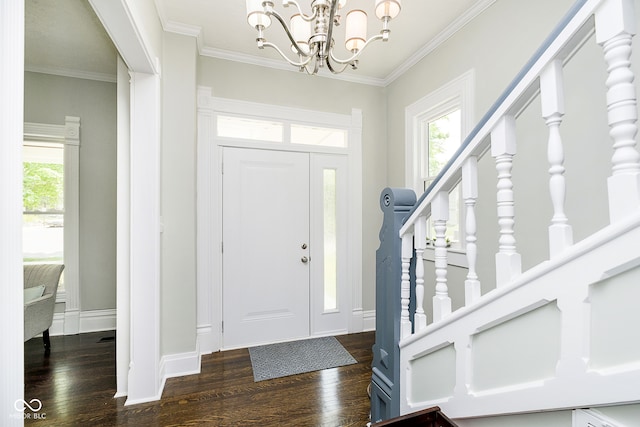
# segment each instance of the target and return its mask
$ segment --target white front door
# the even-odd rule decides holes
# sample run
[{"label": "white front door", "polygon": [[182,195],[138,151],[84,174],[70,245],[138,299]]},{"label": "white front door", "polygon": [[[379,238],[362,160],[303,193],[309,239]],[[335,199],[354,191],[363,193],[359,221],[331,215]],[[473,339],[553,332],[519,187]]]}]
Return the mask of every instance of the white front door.
[{"label": "white front door", "polygon": [[223,348],[235,348],[310,336],[309,303],[310,299],[309,248],[309,153],[233,148],[226,147],[223,155]]}]

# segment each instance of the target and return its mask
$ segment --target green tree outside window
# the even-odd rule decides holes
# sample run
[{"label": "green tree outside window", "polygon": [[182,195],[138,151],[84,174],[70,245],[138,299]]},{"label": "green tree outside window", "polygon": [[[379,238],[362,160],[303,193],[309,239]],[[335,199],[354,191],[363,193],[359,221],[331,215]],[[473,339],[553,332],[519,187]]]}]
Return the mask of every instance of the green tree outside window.
[{"label": "green tree outside window", "polygon": [[23,162],[23,208],[27,211],[32,211],[63,210],[64,202],[63,197],[64,191],[63,187],[64,167],[62,164],[47,163]]}]

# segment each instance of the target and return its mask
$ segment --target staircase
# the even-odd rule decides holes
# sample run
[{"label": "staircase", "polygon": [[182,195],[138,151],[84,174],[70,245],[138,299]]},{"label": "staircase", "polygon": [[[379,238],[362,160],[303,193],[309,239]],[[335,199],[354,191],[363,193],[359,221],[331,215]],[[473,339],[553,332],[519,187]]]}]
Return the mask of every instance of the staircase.
[{"label": "staircase", "polygon": [[397,417],[374,424],[372,427],[385,427],[389,426],[398,427],[414,427],[418,426],[425,427],[456,427],[456,424],[448,418],[441,412],[439,407],[432,407],[406,415]]},{"label": "staircase", "polygon": [[[372,385],[372,422],[377,422],[437,406],[453,420],[492,416],[640,403],[640,338],[636,326],[640,321],[637,303],[640,299],[640,156],[636,145],[637,121],[636,85],[630,61],[635,22],[634,0],[581,0],[576,3],[495,104],[487,112],[427,191],[418,200],[412,190],[387,188],[380,197],[384,217],[377,256],[376,338]],[[576,200],[566,183],[565,144],[561,136],[564,117],[565,93],[564,70],[579,51],[594,42],[601,46],[607,75],[602,84],[606,89],[605,113],[611,141],[583,141],[587,151],[589,144],[610,144],[612,157],[598,160],[610,164],[605,200],[595,200],[592,208],[608,210],[608,223],[574,240],[574,227],[567,213],[566,199]],[[546,127],[547,175],[541,194],[519,194],[513,178],[518,161],[517,127],[538,103],[538,118]],[[448,262],[449,251],[445,237],[449,212],[449,192],[460,183],[465,213],[466,278],[457,281]],[[545,232],[534,241],[516,241],[516,230],[534,226],[516,221],[517,198],[544,198],[551,201],[551,215]],[[480,168],[492,161],[497,184],[494,195],[479,192]],[[541,262],[523,259],[522,252],[544,238],[549,252]],[[498,213],[492,228],[478,221],[479,205]],[[427,248],[427,219],[435,229],[435,249]],[[477,266],[485,267],[492,264],[489,284],[479,275]],[[492,242],[482,241],[479,230],[496,229]],[[582,157],[566,159],[568,165],[579,165]],[[433,250],[433,261],[425,261],[425,254]],[[589,173],[589,164],[579,166]],[[434,289],[426,301],[426,290]]]}]

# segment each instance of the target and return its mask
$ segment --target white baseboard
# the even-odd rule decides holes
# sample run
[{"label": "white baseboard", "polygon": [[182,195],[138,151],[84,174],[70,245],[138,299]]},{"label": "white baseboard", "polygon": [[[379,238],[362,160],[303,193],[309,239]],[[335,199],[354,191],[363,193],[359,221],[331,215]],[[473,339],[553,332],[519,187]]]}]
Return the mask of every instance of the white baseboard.
[{"label": "white baseboard", "polygon": [[363,331],[374,331],[376,328],[376,314],[375,310],[369,310],[363,312]]},{"label": "white baseboard", "polygon": [[191,352],[173,354],[162,356],[160,363],[160,371],[163,381],[169,378],[191,375],[200,373],[201,360],[200,355],[200,351],[196,343],[196,350]]},{"label": "white baseboard", "polygon": [[71,309],[69,310],[65,310],[64,312],[63,335],[74,335],[80,333],[80,309]]},{"label": "white baseboard", "polygon": [[124,406],[128,406],[140,404],[144,403],[155,402],[161,400],[162,394],[164,387],[165,380],[163,379],[158,392],[155,396],[146,397],[137,399],[133,399],[129,398],[125,401]]},{"label": "white baseboard", "polygon": [[99,331],[116,330],[116,309],[109,309],[105,310],[80,311],[80,333],[97,332]]},{"label": "white baseboard", "polygon": [[200,354],[209,354],[220,350],[219,340],[218,335],[209,324],[206,326],[197,326],[197,345],[200,350]]},{"label": "white baseboard", "polygon": [[50,336],[57,336],[64,335],[65,313],[54,313],[53,320],[51,327],[49,328]]},{"label": "white baseboard", "polygon": [[358,333],[363,331],[363,311],[362,308],[352,309],[351,318],[348,330],[349,333]]},{"label": "white baseboard", "polygon": [[49,330],[51,336],[70,335],[74,335],[78,333],[84,333],[113,330],[116,329],[116,309],[106,309],[104,310],[78,311],[70,312],[59,312],[54,314],[52,325]]}]

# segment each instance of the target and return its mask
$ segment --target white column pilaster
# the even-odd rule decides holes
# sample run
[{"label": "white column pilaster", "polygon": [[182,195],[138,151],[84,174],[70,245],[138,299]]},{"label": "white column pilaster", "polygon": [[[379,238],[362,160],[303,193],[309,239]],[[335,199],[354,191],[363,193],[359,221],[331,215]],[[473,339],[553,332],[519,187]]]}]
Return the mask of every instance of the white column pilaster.
[{"label": "white column pilaster", "polygon": [[16,410],[16,400],[21,407],[24,396],[24,347],[22,244],[22,148],[24,113],[24,4],[24,0],[1,0],[0,5],[0,50],[2,57],[0,65],[0,201],[0,280],[2,295],[0,302],[0,321],[3,326],[2,343],[0,350],[0,365],[2,369],[2,380],[0,384],[0,426],[22,426],[24,413]]}]

